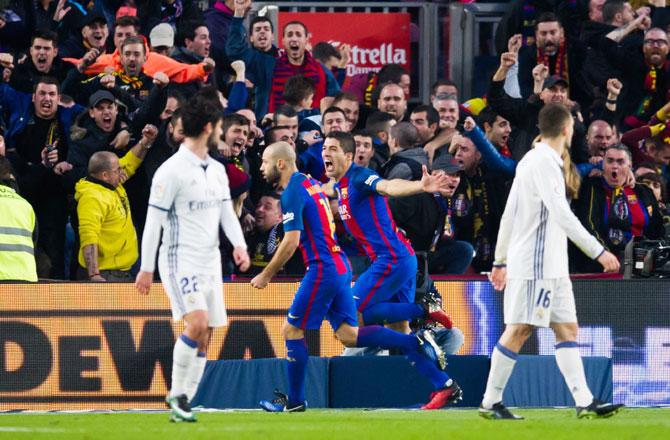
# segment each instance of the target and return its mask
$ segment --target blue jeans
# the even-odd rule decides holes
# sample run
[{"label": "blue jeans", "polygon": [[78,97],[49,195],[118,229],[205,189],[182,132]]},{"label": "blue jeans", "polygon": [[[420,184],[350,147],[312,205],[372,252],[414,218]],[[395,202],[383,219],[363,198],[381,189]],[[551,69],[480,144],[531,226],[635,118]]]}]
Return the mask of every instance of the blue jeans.
[{"label": "blue jeans", "polygon": [[[452,355],[458,352],[464,343],[464,335],[458,328],[446,329],[442,328],[438,330],[433,330],[437,344],[441,347],[445,354]],[[348,348],[343,351],[342,356],[358,356],[381,355],[387,355],[389,351],[378,347],[357,347],[355,348]]]}]

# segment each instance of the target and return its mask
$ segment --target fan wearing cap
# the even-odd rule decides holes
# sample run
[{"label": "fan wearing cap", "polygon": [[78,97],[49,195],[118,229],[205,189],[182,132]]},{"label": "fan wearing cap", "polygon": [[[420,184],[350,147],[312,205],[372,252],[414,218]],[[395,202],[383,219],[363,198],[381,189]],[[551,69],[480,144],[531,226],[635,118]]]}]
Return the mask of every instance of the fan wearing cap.
[{"label": "fan wearing cap", "polygon": [[154,52],[169,57],[174,46],[174,31],[170,25],[165,23],[161,23],[152,29],[149,35],[149,40],[152,52]]},{"label": "fan wearing cap", "polygon": [[436,159],[433,163],[431,174],[435,176],[444,175],[448,177],[447,186],[435,193],[423,193],[407,197],[388,199],[393,218],[398,226],[404,230],[414,249],[418,252],[428,252],[429,272],[433,274],[461,274],[466,271],[472,260],[474,252],[471,244],[465,241],[455,241],[456,232],[454,222],[453,197],[461,179],[462,166],[451,154],[444,154]]},{"label": "fan wearing cap", "polygon": [[542,107],[550,103],[560,103],[570,108],[574,123],[574,131],[570,151],[572,161],[577,164],[588,162],[589,155],[585,139],[586,129],[581,121],[578,109],[568,98],[568,82],[560,76],[549,75],[549,70],[544,64],[538,64],[533,71],[536,90],[540,93],[532,94],[528,99],[514,98],[505,91],[504,86],[507,74],[517,61],[518,57],[515,52],[506,52],[501,55],[500,64],[491,81],[487,92],[488,104],[498,115],[505,119],[514,127],[509,137],[508,146],[512,154],[512,158],[518,162],[529,150],[534,140],[539,133],[538,124],[539,113]]},{"label": "fan wearing cap", "polygon": [[[602,176],[587,178],[582,183],[579,196],[574,204],[576,213],[580,221],[608,250],[616,255],[621,256],[627,243],[635,237],[643,236],[649,239],[660,239],[664,236],[663,220],[654,194],[647,186],[639,183],[632,187],[625,185],[632,168],[632,157],[627,147],[620,143],[607,148],[605,152]],[[580,251],[576,251],[575,272],[598,272],[598,267]]]},{"label": "fan wearing cap", "polygon": [[104,17],[95,13],[90,13],[82,17],[80,24],[80,35],[74,34],[58,45],[61,57],[66,58],[82,58],[90,49],[97,49],[101,54],[106,52],[105,48],[109,34],[107,23]]}]

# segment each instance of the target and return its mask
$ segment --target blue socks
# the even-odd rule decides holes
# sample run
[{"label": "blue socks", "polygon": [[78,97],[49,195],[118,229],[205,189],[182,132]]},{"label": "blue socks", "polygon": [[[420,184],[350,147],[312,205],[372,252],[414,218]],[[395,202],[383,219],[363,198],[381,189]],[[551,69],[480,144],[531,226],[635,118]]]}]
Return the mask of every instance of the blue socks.
[{"label": "blue socks", "polygon": [[450,378],[448,374],[441,370],[431,361],[417,351],[413,351],[405,353],[406,357],[417,370],[421,374],[428,378],[432,384],[435,390],[437,390],[444,387]]},{"label": "blue socks", "polygon": [[366,325],[373,324],[385,324],[404,321],[409,321],[420,318],[425,317],[425,310],[421,305],[410,303],[379,303],[366,308],[362,313],[363,321]]},{"label": "blue socks", "polygon": [[289,406],[293,406],[298,404],[302,404],[305,400],[305,384],[306,370],[308,359],[308,349],[304,338],[295,340],[286,340],[285,344],[287,348],[288,372],[288,376],[289,388],[288,392],[289,400]]},{"label": "blue socks", "polygon": [[398,348],[405,352],[417,351],[419,346],[416,337],[400,333],[378,325],[371,325],[359,328],[356,347],[380,347],[386,349]]}]

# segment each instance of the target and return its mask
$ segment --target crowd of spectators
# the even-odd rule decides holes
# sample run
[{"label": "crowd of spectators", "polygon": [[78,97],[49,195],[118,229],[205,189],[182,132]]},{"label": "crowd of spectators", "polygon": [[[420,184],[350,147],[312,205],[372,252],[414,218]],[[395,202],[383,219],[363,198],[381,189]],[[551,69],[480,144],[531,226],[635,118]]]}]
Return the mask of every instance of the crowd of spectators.
[{"label": "crowd of spectators", "polygon": [[[411,77],[401,65],[390,64],[356,82],[346,76],[351,47],[310,40],[308,27],[295,20],[276,30],[269,17],[248,17],[252,0],[211,0],[206,11],[190,0],[9,0],[0,4],[0,68],[0,149],[3,192],[25,198],[34,212],[34,227],[23,229],[9,225],[9,212],[21,202],[0,198],[0,267],[0,279],[17,277],[8,267],[33,259],[32,269],[41,278],[104,281],[131,280],[138,266],[138,241],[143,229],[151,180],[158,167],[178,149],[182,139],[180,108],[195,91],[205,88],[224,105],[223,135],[211,155],[225,165],[252,260],[252,275],[266,266],[284,236],[278,191],[265,183],[259,170],[263,148],[276,141],[286,141],[296,149],[300,171],[327,182],[321,152],[324,136],[335,131],[352,132],[356,141],[355,164],[373,169],[385,179],[420,180],[423,166],[452,178],[448,191],[393,200],[388,204],[396,222],[418,251],[427,252],[431,274],[480,273],[491,269],[498,227],[518,161],[533,147],[540,108],[553,101],[569,107],[576,125],[569,156],[564,157],[564,168],[581,176],[580,190],[567,192],[580,221],[611,251],[620,255],[632,237],[662,238],[669,220],[668,187],[670,155],[670,9],[664,0],[626,2],[619,0],[512,0],[495,37],[501,59],[485,96],[464,101],[455,83],[443,77],[432,84],[430,101],[409,106]],[[367,265],[365,252],[336,219],[339,240],[358,273]],[[572,248],[572,272],[591,272],[599,269],[576,248]],[[299,257],[285,266],[285,275],[299,275],[305,269]],[[228,245],[222,235],[225,274],[233,274]],[[34,248],[22,241],[35,235]]]}]

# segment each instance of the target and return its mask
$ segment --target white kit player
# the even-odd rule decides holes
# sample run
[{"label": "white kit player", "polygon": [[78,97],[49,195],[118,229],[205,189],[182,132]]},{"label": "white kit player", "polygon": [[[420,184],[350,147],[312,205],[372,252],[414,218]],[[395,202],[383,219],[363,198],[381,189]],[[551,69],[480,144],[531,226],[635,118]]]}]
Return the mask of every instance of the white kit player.
[{"label": "white kit player", "polygon": [[568,270],[567,241],[568,237],[586,254],[595,259],[604,267],[605,272],[618,272],[619,264],[617,258],[605,249],[580,223],[570,209],[566,195],[573,197],[578,193],[579,178],[570,160],[569,151],[574,122],[568,109],[560,104],[548,104],[539,113],[540,139],[519,163],[499,229],[491,280],[496,290],[504,290],[504,319],[506,327],[491,355],[491,368],[479,415],[489,419],[521,419],[502,404],[503,392],[514,367],[518,353],[535,327],[551,327],[556,337],[555,355],[558,366],[575,401],[579,418],[607,417],[615,414],[624,405],[604,403],[594,398],[586,382],[582,361],[577,344],[578,328],[574,297]]},{"label": "white kit player", "polygon": [[196,421],[189,406],[204,372],[207,348],[212,328],[226,325],[227,319],[224,306],[219,238],[219,224],[234,247],[233,259],[243,272],[249,267],[249,260],[243,233],[231,201],[227,175],[223,166],[208,155],[209,149],[215,149],[222,134],[222,110],[219,105],[199,92],[184,106],[181,120],[186,138],[178,151],[158,169],[153,179],[145,228],[142,240],[141,268],[136,280],[136,288],[143,294],[147,294],[153,279],[154,261],[161,231],[163,231],[158,260],[158,267],[163,286],[169,297],[174,321],[184,319],[186,326],[184,332],[176,341],[173,353],[172,386],[166,400],[171,410],[170,421]]}]

